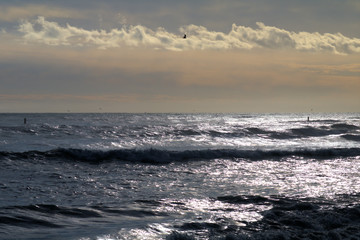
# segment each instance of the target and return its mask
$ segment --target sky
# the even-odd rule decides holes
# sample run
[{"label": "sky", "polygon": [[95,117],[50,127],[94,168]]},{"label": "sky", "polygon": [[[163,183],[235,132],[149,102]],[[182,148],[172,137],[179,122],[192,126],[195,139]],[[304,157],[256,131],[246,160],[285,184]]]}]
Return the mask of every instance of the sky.
[{"label": "sky", "polygon": [[0,1],[0,112],[200,112],[223,113],[344,112],[360,112],[360,0],[354,0],[201,0],[197,1],[179,0],[135,0],[131,1],[113,0],[71,0],[55,1],[33,0]]}]

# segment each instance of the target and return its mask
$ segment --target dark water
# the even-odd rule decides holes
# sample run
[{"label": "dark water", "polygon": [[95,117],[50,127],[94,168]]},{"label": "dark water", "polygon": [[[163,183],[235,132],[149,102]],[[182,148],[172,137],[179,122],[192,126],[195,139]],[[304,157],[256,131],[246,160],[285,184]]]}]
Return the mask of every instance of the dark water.
[{"label": "dark water", "polygon": [[[360,114],[312,114],[308,123],[307,115],[295,114],[282,115],[198,114],[0,114],[0,239],[209,239],[360,239],[360,139]],[[22,122],[26,116],[27,124]]]}]

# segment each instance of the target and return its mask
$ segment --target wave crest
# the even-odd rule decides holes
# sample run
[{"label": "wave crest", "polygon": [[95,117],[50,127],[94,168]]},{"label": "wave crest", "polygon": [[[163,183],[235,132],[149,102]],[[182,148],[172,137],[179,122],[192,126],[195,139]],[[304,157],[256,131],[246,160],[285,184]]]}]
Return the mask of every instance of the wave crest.
[{"label": "wave crest", "polygon": [[78,161],[96,164],[111,161],[118,161],[134,163],[148,163],[159,164],[177,162],[198,161],[220,159],[235,159],[258,160],[280,160],[287,157],[300,158],[323,159],[330,159],[340,157],[353,157],[360,156],[360,148],[340,148],[318,149],[279,150],[250,150],[228,149],[187,150],[181,151],[175,151],[155,149],[146,149],[142,150],[136,149],[123,149],[103,151],[101,150],[75,149],[56,149],[44,152],[36,151],[32,151],[20,153],[10,152],[0,152],[0,159],[34,159],[57,160]]}]

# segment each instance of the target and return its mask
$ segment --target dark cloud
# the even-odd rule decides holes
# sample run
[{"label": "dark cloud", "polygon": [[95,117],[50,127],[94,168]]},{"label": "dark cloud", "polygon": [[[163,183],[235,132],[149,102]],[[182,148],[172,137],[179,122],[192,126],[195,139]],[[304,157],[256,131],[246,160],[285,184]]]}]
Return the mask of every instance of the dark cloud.
[{"label": "dark cloud", "polygon": [[[219,2],[214,0],[200,1],[185,0],[181,1],[170,0],[166,1],[160,0],[114,1],[116,0],[92,1],[87,0],[71,1],[67,0],[61,1],[42,1],[38,0],[26,1],[3,1],[0,5],[1,9],[12,7],[41,6],[52,8],[74,10],[80,15],[86,15],[86,19],[77,17],[76,14],[67,17],[70,24],[77,26],[84,26],[89,29],[97,28],[101,25],[107,29],[119,26],[118,14],[120,13],[132,25],[145,25],[150,28],[165,27],[168,31],[175,32],[180,26],[192,24],[204,26],[215,31],[230,32],[232,23],[246,26],[255,27],[255,22],[263,22],[269,25],[298,32],[303,32],[335,33],[339,32],[347,36],[360,38],[358,27],[360,20],[360,5],[358,0],[324,0],[310,1],[298,0],[292,1],[276,0],[272,1],[264,0],[228,0]],[[44,11],[41,16],[50,17]]]}]

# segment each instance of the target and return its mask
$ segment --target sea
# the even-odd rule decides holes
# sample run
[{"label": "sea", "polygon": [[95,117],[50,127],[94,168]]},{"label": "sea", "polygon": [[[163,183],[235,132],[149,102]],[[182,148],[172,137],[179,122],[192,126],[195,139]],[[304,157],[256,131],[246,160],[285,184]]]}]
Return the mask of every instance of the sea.
[{"label": "sea", "polygon": [[210,239],[360,239],[360,113],[256,114],[203,114],[63,113],[13,114],[0,114],[0,239],[40,240],[44,239],[67,240],[163,239],[167,240]]}]

